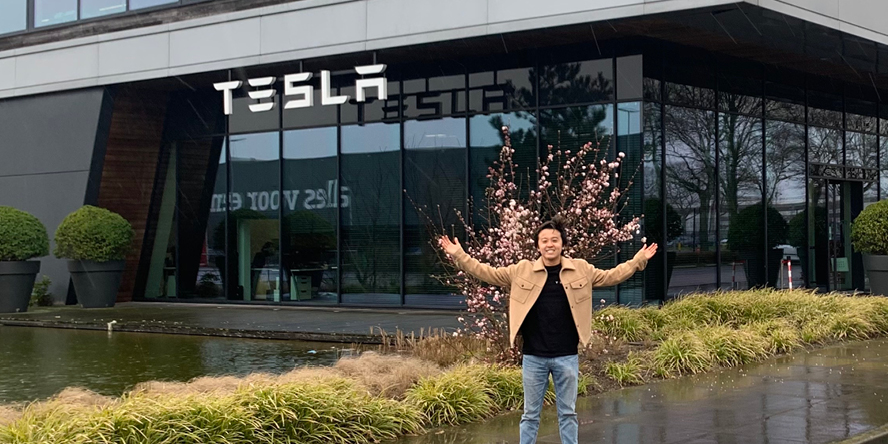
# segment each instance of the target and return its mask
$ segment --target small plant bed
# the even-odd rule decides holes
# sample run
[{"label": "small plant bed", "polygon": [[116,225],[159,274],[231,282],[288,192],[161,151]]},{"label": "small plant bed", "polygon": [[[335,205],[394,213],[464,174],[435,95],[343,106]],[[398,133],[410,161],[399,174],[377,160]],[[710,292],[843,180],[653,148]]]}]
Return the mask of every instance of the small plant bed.
[{"label": "small plant bed", "polygon": [[[203,377],[187,383],[147,382],[118,397],[107,397],[79,389],[67,389],[52,399],[19,406],[0,406],[0,443],[41,443],[74,444],[99,442],[138,443],[231,443],[320,442],[372,443],[439,427],[480,421],[504,411],[520,409],[523,401],[520,367],[483,362],[493,355],[479,338],[434,332],[422,340],[396,333],[380,350],[385,353],[365,352],[358,357],[344,358],[331,367],[298,369],[282,375],[255,374],[244,377]],[[888,334],[888,299],[795,291],[758,290],[691,296],[662,306],[633,309],[613,305],[598,311],[594,317],[595,341],[581,353],[581,396],[625,386],[758,361],[774,355],[845,340],[867,339]],[[555,400],[551,390],[546,399]]]},{"label": "small plant bed", "polygon": [[650,307],[635,309],[617,306],[610,306],[598,311],[593,319],[593,326],[606,343],[634,342],[644,344],[639,350],[605,363],[604,374],[621,385],[639,384],[654,378],[670,378],[708,371],[717,367],[731,367],[762,360],[775,355],[846,340],[863,340],[888,334],[888,298],[815,293],[810,291],[751,290],[695,295],[665,304],[662,308]]}]

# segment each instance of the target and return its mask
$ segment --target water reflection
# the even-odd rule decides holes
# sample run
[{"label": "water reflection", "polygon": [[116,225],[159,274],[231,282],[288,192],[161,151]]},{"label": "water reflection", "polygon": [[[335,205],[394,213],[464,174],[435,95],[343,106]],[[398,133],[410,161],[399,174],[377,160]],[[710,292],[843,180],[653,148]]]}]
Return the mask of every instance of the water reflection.
[{"label": "water reflection", "polygon": [[[884,407],[888,392],[888,381],[883,377],[888,366],[888,340],[875,340],[774,358],[763,363],[611,392],[578,400],[577,408],[580,424],[579,441],[585,443],[599,442],[614,443],[713,443],[794,442],[826,443],[856,435],[888,422],[888,410]],[[465,444],[518,443],[519,412],[497,417],[485,423],[434,431],[426,435],[400,439],[397,444]],[[538,443],[559,443],[555,408],[548,405],[544,410]]]},{"label": "water reflection", "polygon": [[107,395],[118,395],[137,383],[150,380],[183,381],[206,375],[243,375],[253,372],[283,373],[301,365],[331,365],[342,351],[329,344],[292,341],[280,341],[173,335],[86,331],[2,326],[0,330],[0,404],[46,398],[69,386],[79,386]]}]

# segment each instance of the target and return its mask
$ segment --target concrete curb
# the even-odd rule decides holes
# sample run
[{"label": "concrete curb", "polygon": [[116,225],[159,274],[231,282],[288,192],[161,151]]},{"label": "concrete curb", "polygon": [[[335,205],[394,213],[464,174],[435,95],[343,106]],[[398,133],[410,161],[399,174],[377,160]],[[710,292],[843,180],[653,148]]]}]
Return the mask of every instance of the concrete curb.
[{"label": "concrete curb", "polygon": [[[131,325],[127,323],[115,323],[112,331],[123,332],[174,334],[202,336],[211,336],[237,338],[308,341],[319,342],[374,344],[382,344],[382,339],[380,335],[368,335],[336,333],[285,331],[253,330],[176,326],[166,325],[162,326],[140,325]],[[107,324],[41,321],[0,319],[0,326],[33,327],[103,331],[108,330]]]},{"label": "concrete curb", "polygon": [[888,424],[871,430],[862,434],[840,441],[833,441],[837,444],[862,444],[866,443],[879,444],[883,444],[888,443]]}]

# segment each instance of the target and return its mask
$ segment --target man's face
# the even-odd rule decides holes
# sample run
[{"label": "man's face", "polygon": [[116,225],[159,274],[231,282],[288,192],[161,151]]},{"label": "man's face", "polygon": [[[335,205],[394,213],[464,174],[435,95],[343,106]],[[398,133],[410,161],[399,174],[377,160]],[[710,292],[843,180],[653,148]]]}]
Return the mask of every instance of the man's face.
[{"label": "man's face", "polygon": [[562,240],[560,232],[554,229],[545,229],[540,232],[538,239],[538,246],[541,256],[548,261],[551,262],[559,260],[562,250]]}]

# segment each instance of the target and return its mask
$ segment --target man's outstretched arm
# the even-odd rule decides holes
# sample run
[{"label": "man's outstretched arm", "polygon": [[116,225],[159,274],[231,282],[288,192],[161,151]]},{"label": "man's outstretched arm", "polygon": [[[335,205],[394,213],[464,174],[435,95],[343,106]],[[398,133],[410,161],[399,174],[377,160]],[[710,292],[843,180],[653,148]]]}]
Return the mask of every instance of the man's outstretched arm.
[{"label": "man's outstretched arm", "polygon": [[445,235],[440,238],[439,243],[442,249],[453,258],[456,264],[460,269],[477,278],[487,283],[503,287],[508,287],[511,283],[512,279],[511,277],[514,266],[497,268],[480,262],[468,255],[461,246],[456,237],[452,243],[448,236]]},{"label": "man's outstretched arm", "polygon": [[637,252],[633,258],[609,270],[600,270],[592,266],[588,274],[593,287],[604,287],[616,285],[626,280],[638,271],[644,270],[649,259],[655,255],[658,247],[656,243],[649,246],[644,246]]}]

